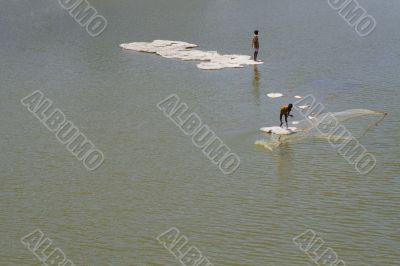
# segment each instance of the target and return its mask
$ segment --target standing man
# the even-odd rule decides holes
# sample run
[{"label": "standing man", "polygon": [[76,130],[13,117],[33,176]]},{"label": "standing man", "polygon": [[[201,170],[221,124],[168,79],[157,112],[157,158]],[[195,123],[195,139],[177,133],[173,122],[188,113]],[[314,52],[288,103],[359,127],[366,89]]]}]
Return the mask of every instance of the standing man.
[{"label": "standing man", "polygon": [[257,61],[257,59],[259,48],[259,42],[258,35],[259,31],[255,29],[254,34],[252,41],[252,46],[254,49],[254,61]]}]

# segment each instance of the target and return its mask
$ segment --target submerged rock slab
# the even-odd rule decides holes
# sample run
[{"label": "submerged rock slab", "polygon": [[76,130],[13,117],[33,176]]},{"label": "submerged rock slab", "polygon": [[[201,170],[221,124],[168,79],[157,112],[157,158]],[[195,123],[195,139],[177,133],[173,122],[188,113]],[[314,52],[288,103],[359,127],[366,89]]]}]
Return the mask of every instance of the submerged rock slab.
[{"label": "submerged rock slab", "polygon": [[198,68],[206,70],[217,70],[225,68],[237,68],[244,67],[244,65],[251,65],[262,64],[263,62],[251,60],[251,56],[234,54],[222,55],[215,51],[205,51],[194,49],[198,45],[179,41],[161,40],[155,40],[152,42],[137,42],[120,44],[120,48],[142,52],[154,53],[166,58],[178,59],[186,61],[204,61],[196,65]]},{"label": "submerged rock slab", "polygon": [[276,98],[281,97],[284,95],[281,93],[268,93],[267,96],[271,98]]},{"label": "submerged rock slab", "polygon": [[264,127],[259,129],[263,132],[270,133],[271,133],[279,135],[289,135],[298,132],[298,129],[295,127],[281,128],[283,127],[278,126],[275,126],[271,127]]}]

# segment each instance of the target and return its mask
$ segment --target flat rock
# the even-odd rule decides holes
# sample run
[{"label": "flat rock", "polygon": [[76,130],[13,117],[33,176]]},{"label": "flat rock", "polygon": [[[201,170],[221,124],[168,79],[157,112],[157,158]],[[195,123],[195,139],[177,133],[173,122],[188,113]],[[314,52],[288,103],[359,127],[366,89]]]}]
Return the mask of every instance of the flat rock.
[{"label": "flat rock", "polygon": [[281,97],[284,95],[281,93],[268,93],[267,96],[271,98],[276,98]]},{"label": "flat rock", "polygon": [[250,56],[233,54],[223,55],[215,51],[205,51],[194,49],[198,45],[185,42],[165,40],[155,40],[152,42],[137,42],[120,44],[120,47],[124,49],[157,54],[165,58],[178,59],[186,61],[204,61],[196,65],[198,68],[206,70],[216,70],[226,68],[240,68],[249,65],[264,64],[260,61],[255,62]]},{"label": "flat rock", "polygon": [[287,135],[292,134],[297,132],[299,130],[295,127],[283,128],[278,126],[275,126],[271,127],[264,127],[259,129],[263,132],[276,134],[281,135]]}]

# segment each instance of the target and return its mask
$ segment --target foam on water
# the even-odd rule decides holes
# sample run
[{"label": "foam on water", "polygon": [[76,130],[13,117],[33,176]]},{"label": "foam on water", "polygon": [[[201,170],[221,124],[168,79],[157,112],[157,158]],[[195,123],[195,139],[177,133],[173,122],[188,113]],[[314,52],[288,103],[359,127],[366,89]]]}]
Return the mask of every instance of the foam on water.
[{"label": "foam on water", "polygon": [[152,42],[137,42],[120,44],[120,47],[124,49],[150,53],[154,53],[166,58],[180,59],[186,61],[204,61],[196,65],[198,68],[206,70],[217,70],[225,68],[239,68],[245,65],[250,65],[263,64],[263,62],[251,60],[251,56],[232,54],[222,55],[215,51],[205,51],[194,49],[198,45],[185,42],[165,40],[155,40]]}]

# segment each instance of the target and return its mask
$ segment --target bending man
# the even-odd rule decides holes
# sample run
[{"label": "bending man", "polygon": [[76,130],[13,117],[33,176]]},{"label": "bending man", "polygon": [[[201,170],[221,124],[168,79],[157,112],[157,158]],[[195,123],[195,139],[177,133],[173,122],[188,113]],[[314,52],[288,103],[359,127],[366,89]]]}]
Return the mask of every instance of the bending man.
[{"label": "bending man", "polygon": [[280,114],[280,126],[282,127],[283,122],[282,121],[282,116],[286,117],[285,118],[286,126],[288,129],[288,122],[287,120],[288,116],[292,117],[294,116],[290,114],[291,111],[293,106],[294,105],[290,104],[289,105],[281,107]]}]

